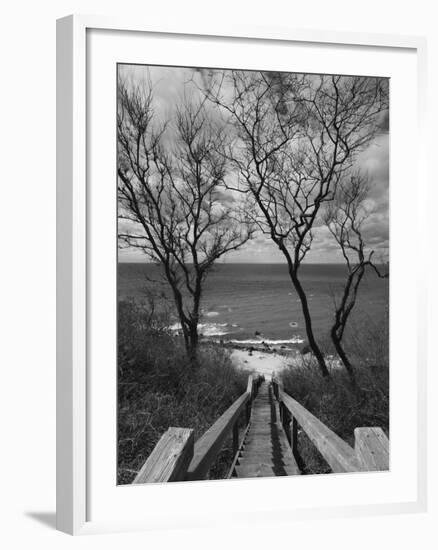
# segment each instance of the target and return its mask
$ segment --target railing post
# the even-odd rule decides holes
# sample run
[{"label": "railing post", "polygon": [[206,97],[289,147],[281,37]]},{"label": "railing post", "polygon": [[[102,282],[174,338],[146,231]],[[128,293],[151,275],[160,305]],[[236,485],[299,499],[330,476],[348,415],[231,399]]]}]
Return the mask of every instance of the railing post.
[{"label": "railing post", "polygon": [[273,386],[271,383],[268,387],[269,396],[269,400],[271,404],[271,410],[272,422],[276,423],[278,418],[277,412],[276,405],[273,400],[274,391]]},{"label": "railing post", "polygon": [[171,427],[166,431],[158,442],[150,455],[132,483],[134,484],[155,483],[159,483],[184,480],[194,452],[194,433],[193,429],[179,428]]},{"label": "railing post", "polygon": [[234,457],[237,453],[239,448],[239,435],[238,424],[238,420],[237,420],[233,427],[233,455]]},{"label": "railing post", "polygon": [[249,374],[247,388],[247,393],[251,394],[250,395],[250,399],[246,405],[246,425],[248,425],[250,421],[251,413],[252,402],[254,397],[254,383],[253,376]]},{"label": "railing post", "polygon": [[273,379],[272,382],[273,392],[276,399],[277,401],[278,399],[278,385],[275,379]]},{"label": "railing post", "polygon": [[251,401],[247,401],[249,402],[246,405],[246,424],[247,426],[250,422],[251,414]]},{"label": "railing post", "polygon": [[355,444],[354,448],[359,462],[363,471],[385,471],[389,469],[389,440],[381,428],[373,427],[369,428],[363,427],[354,429]]},{"label": "railing post", "polygon": [[290,433],[289,432],[289,428],[290,414],[287,408],[284,405],[283,416],[283,420],[282,425],[283,423],[283,428],[286,434]]},{"label": "railing post", "polygon": [[248,380],[248,390],[250,394],[250,398],[251,402],[253,401],[254,397],[254,380],[252,376],[250,376]]},{"label": "railing post", "polygon": [[291,449],[295,459],[298,454],[298,425],[296,420],[294,416],[292,416],[289,424],[290,442]]}]

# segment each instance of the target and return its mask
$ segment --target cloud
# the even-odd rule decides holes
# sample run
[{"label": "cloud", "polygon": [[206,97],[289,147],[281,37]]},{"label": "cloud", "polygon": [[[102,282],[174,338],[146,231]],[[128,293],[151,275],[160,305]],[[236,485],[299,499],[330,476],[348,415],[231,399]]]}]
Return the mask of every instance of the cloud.
[{"label": "cloud", "polygon": [[[380,133],[356,159],[355,167],[367,173],[372,183],[368,203],[371,213],[363,227],[363,235],[368,246],[378,250],[387,250],[389,242],[389,158],[390,152],[389,131],[389,113],[384,112],[379,123]],[[152,81],[154,93],[154,108],[159,119],[168,116],[183,99],[184,95],[196,98],[199,93],[197,87],[211,71],[207,69],[171,67],[118,65],[121,77],[133,82]],[[224,261],[258,262],[273,262],[284,261],[284,258],[276,245],[265,235],[259,233],[241,249],[228,255]],[[325,226],[319,221],[314,228],[314,241],[305,261],[314,262],[335,262],[342,261],[342,255],[337,244]],[[229,207],[239,199],[236,192],[218,191],[217,199]],[[141,253],[126,250],[120,253],[124,259],[134,258],[138,261],[141,257]],[[229,177],[232,185],[237,185],[237,175],[230,173]],[[119,229],[129,230],[131,225],[120,222]]]}]

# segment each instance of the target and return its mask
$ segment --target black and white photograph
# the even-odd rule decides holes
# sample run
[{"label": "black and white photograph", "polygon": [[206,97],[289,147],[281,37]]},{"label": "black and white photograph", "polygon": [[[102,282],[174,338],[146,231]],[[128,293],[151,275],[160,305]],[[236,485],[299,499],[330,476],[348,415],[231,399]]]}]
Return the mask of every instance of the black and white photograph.
[{"label": "black and white photograph", "polygon": [[118,485],[132,484],[381,471],[389,470],[390,425],[389,420],[389,246],[389,137],[389,78],[378,76],[296,73],[209,68],[121,64],[117,65],[117,202],[118,254],[117,283],[117,379]]},{"label": "black and white photograph", "polygon": [[438,414],[435,336],[438,332],[436,136],[438,125],[438,46],[434,3],[421,0],[411,5],[370,0],[362,10],[347,0],[301,2],[248,0],[207,4],[199,0],[154,2],[99,0],[17,1],[6,4],[2,14],[2,148],[3,156],[2,265],[2,524],[0,546],[6,549],[95,550],[101,541],[106,550],[141,548],[156,550],[362,550],[434,548],[438,521],[438,442],[434,420]]}]

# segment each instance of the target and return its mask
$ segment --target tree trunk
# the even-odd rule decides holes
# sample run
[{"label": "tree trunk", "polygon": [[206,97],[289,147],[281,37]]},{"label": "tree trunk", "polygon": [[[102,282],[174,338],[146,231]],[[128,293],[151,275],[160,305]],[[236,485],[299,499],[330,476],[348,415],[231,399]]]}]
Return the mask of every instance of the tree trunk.
[{"label": "tree trunk", "polygon": [[184,313],[181,293],[177,288],[169,273],[168,275],[168,280],[172,288],[174,295],[174,299],[183,334],[185,348],[187,356],[192,366],[196,367],[198,363],[197,350],[199,341],[198,328],[198,322],[199,318],[198,313],[200,297],[200,291],[195,299],[195,309],[190,318]]},{"label": "tree trunk", "polygon": [[309,345],[318,362],[319,368],[323,377],[329,377],[330,375],[324,359],[324,357],[316,341],[314,336],[310,312],[306,295],[304,290],[296,274],[293,270],[289,269],[289,271],[292,281],[300,299],[304,318],[307,337]]},{"label": "tree trunk", "polygon": [[365,266],[362,259],[362,263],[357,266],[357,268],[350,272],[345,286],[341,304],[336,310],[335,321],[331,329],[331,338],[337,353],[348,373],[353,384],[355,384],[355,375],[353,366],[349,360],[345,351],[342,345],[342,338],[350,314],[355,304],[359,286],[365,271]]},{"label": "tree trunk", "polygon": [[187,352],[191,365],[194,367],[198,365],[198,353],[197,355],[199,339],[197,322],[192,322],[189,326],[188,335],[188,339],[186,347]]},{"label": "tree trunk", "polygon": [[355,381],[355,375],[353,366],[350,362],[342,346],[341,341],[336,332],[336,329],[333,328],[331,332],[331,337],[335,348],[338,355],[345,367],[350,377],[353,382]]}]

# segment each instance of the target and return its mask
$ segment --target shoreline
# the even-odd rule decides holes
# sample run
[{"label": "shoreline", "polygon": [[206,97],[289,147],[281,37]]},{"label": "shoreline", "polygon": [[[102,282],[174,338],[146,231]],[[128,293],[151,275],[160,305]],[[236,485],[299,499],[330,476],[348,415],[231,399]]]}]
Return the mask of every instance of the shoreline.
[{"label": "shoreline", "polygon": [[[278,340],[275,344],[267,343],[271,340],[263,340],[261,334],[258,340],[243,341],[227,340],[210,337],[201,337],[199,344],[203,347],[215,347],[228,350],[230,355],[230,360],[235,367],[254,372],[270,379],[274,373],[278,373],[285,368],[300,369],[305,369],[316,363],[311,353],[306,353],[307,359],[302,354],[301,350],[303,349],[302,342],[284,344],[282,340]],[[330,370],[337,370],[343,367],[338,356],[332,355],[326,355],[326,361],[327,365]],[[181,336],[175,331],[170,332],[175,339]]]},{"label": "shoreline", "polygon": [[[208,341],[204,340],[201,345],[208,345],[227,349],[230,353],[230,360],[235,367],[253,371],[258,374],[264,375],[267,378],[271,378],[274,373],[278,373],[285,368],[302,369],[308,368],[310,363],[315,362],[310,357],[306,360],[302,355],[299,348],[292,349],[285,347],[269,347],[264,344],[252,345],[237,344],[233,342]],[[332,355],[326,355],[326,361],[327,365],[330,370],[337,370],[342,368],[341,360],[336,356]]]},{"label": "shoreline", "polygon": [[[269,345],[263,341],[257,342],[253,342],[250,344],[244,342],[240,343],[235,341],[228,341],[210,340],[210,342],[227,349],[233,350],[252,351],[253,353],[276,354],[284,356],[298,355],[299,351],[298,344],[294,344],[298,347],[291,348],[283,344]],[[208,340],[204,341],[208,343]]]},{"label": "shoreline", "polygon": [[268,379],[271,378],[274,373],[280,371],[284,368],[293,364],[293,357],[279,354],[272,351],[268,353],[264,351],[249,351],[244,349],[236,348],[231,351],[230,357],[231,361],[235,367],[250,370],[264,376]]},{"label": "shoreline", "polygon": [[257,344],[241,344],[233,342],[203,339],[201,345],[206,347],[212,346],[228,350],[232,364],[236,367],[252,371],[265,376],[265,378],[270,378],[274,372],[278,372],[284,368],[294,366],[301,367],[301,357],[298,346],[294,349],[284,346],[269,346],[261,342]]}]

